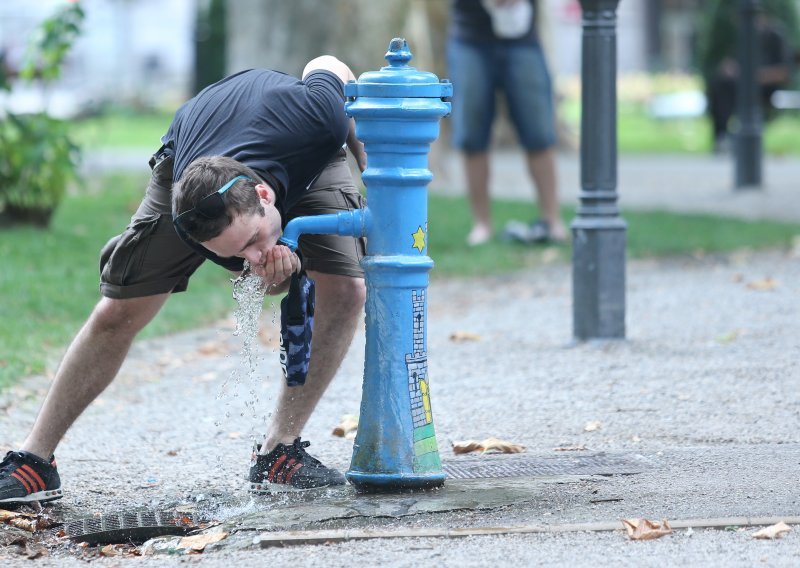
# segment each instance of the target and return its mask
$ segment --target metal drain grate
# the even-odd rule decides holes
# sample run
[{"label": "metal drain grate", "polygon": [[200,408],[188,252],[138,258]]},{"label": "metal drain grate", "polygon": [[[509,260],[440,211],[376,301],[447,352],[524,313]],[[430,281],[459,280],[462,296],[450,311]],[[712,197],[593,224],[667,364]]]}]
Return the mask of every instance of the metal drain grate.
[{"label": "metal drain grate", "polygon": [[192,517],[173,511],[158,511],[145,510],[114,513],[107,513],[99,516],[73,520],[66,523],[65,528],[66,535],[71,539],[78,542],[86,542],[90,544],[102,544],[132,542],[139,543],[158,536],[171,535],[182,535],[198,527],[197,523]]},{"label": "metal drain grate", "polygon": [[518,455],[509,456],[498,454],[485,455],[479,458],[459,458],[442,463],[443,470],[452,479],[502,478],[569,475],[619,475],[640,473],[650,468],[645,458],[637,454],[599,454],[579,455],[542,456]]}]

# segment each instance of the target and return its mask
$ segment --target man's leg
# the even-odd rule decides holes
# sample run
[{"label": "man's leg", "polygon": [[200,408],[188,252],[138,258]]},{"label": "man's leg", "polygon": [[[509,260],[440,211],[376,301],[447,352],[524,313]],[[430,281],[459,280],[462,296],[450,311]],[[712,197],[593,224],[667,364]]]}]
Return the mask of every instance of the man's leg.
[{"label": "man's leg", "polygon": [[122,300],[106,298],[100,300],[87,321],[69,347],[62,361],[32,430],[20,449],[48,459],[68,429],[85,409],[110,383],[116,375],[127,354],[134,337],[157,313],[167,299],[168,293],[139,298]]},{"label": "man's leg", "polygon": [[283,382],[276,409],[262,447],[262,452],[267,453],[279,443],[289,444],[298,437],[320,399],[336,373],[350,345],[358,323],[361,319],[366,293],[363,278],[334,275],[311,271],[309,275],[316,282],[316,304],[314,320],[313,339],[309,370],[305,384],[301,386],[289,387]]},{"label": "man's leg", "polygon": [[555,152],[552,147],[541,151],[528,151],[526,155],[528,170],[536,189],[541,216],[548,224],[551,238],[557,240],[563,240],[568,236],[560,214],[557,187]]},{"label": "man's leg", "polygon": [[468,194],[473,217],[473,226],[467,238],[467,243],[472,246],[486,243],[491,237],[492,230],[491,223],[491,211],[488,185],[489,181],[489,154],[485,152],[464,153],[465,172],[467,177]]}]

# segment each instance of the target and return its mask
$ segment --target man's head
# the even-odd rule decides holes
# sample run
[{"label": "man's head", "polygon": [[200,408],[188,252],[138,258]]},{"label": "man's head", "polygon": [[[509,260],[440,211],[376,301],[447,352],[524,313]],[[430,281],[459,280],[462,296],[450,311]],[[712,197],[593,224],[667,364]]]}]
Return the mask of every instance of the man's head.
[{"label": "man's head", "polygon": [[197,158],[184,171],[180,181],[173,187],[172,206],[175,222],[187,236],[222,257],[239,256],[246,258],[251,264],[259,264],[261,258],[277,241],[281,233],[281,217],[275,206],[275,191],[260,180],[254,171],[233,159],[219,156]]},{"label": "man's head", "polygon": [[253,215],[265,215],[254,187],[259,183],[257,175],[249,168],[230,158],[219,156],[197,158],[185,170],[180,181],[174,186],[172,194],[172,205],[173,215],[184,232],[197,242],[203,242],[217,236],[232,223],[236,216],[244,214]]}]

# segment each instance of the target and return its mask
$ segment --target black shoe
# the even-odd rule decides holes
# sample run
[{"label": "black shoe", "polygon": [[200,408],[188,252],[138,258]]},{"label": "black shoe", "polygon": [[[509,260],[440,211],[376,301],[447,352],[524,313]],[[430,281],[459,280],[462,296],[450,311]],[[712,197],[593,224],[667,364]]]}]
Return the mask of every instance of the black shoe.
[{"label": "black shoe", "polygon": [[506,240],[510,240],[528,244],[535,243],[546,243],[554,240],[548,222],[541,220],[537,220],[529,224],[515,220],[507,222],[503,232],[503,236]]},{"label": "black shoe", "polygon": [[329,486],[340,486],[346,484],[344,476],[336,470],[327,467],[307,453],[305,449],[311,442],[302,441],[298,436],[291,445],[279,443],[274,450],[265,455],[259,455],[260,445],[255,445],[249,476],[251,492],[266,493],[317,488]]},{"label": "black shoe", "polygon": [[36,502],[46,502],[61,498],[63,494],[60,484],[60,478],[56,468],[56,462],[53,455],[49,460],[45,460],[31,453],[23,451],[18,451],[7,453],[0,465],[0,506],[8,504],[15,505]]}]

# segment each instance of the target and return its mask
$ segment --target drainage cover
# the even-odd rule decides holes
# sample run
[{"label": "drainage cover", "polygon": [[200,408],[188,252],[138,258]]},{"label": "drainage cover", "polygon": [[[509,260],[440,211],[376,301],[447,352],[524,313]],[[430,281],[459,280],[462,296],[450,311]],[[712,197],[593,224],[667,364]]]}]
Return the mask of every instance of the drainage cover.
[{"label": "drainage cover", "polygon": [[198,528],[198,524],[191,516],[173,511],[153,511],[145,510],[103,514],[103,515],[74,520],[67,522],[65,528],[67,536],[74,541],[92,544],[133,543],[140,543],[154,537],[168,535],[181,535]]},{"label": "drainage cover", "polygon": [[649,463],[643,456],[636,454],[613,454],[598,453],[583,455],[567,454],[556,456],[544,456],[487,454],[478,458],[467,457],[450,460],[442,464],[443,471],[452,479],[498,478],[567,475],[619,475],[641,473],[649,468]]}]

